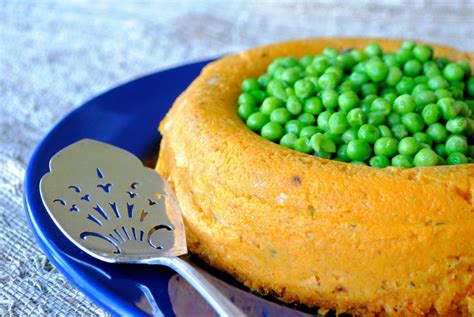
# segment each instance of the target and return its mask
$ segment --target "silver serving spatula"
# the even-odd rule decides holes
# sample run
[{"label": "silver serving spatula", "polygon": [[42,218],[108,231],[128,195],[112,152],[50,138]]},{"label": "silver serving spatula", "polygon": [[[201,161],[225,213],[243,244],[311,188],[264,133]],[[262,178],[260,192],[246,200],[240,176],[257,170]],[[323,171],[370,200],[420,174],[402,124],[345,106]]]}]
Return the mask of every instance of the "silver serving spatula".
[{"label": "silver serving spatula", "polygon": [[186,239],[181,212],[175,195],[165,180],[154,170],[144,167],[139,159],[127,151],[101,142],[84,139],[61,150],[50,160],[50,171],[41,178],[40,191],[43,202],[51,217],[66,237],[82,250],[95,258],[112,263],[156,264],[170,267],[186,279],[207,301],[220,316],[245,316],[243,312],[224,296],[191,265],[179,257],[187,253]]}]

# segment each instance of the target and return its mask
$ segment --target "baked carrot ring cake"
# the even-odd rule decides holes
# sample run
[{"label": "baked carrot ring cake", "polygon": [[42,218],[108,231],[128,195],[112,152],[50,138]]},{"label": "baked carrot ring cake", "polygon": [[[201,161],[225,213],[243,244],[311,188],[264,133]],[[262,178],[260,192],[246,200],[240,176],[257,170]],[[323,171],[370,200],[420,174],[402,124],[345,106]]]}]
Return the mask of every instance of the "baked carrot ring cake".
[{"label": "baked carrot ring cake", "polygon": [[224,57],[206,66],[200,75],[175,102],[158,129],[163,136],[156,170],[168,180],[175,191],[184,216],[189,249],[214,267],[229,273],[254,291],[274,296],[282,300],[319,308],[320,313],[332,310],[357,314],[422,315],[469,315],[474,313],[474,208],[473,120],[474,78],[470,76],[474,55],[450,48],[396,40],[354,38],[334,39],[325,38],[291,41],[252,49],[239,54]]}]

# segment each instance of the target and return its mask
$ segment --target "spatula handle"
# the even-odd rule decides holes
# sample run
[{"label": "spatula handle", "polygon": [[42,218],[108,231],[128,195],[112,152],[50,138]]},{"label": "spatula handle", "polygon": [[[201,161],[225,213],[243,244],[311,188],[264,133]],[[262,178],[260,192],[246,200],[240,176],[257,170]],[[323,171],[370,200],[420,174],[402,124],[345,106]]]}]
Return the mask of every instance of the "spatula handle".
[{"label": "spatula handle", "polygon": [[217,312],[219,316],[242,317],[246,315],[226,297],[212,284],[190,264],[181,258],[177,257],[164,257],[159,259],[157,264],[168,266],[184,278],[213,308]]}]

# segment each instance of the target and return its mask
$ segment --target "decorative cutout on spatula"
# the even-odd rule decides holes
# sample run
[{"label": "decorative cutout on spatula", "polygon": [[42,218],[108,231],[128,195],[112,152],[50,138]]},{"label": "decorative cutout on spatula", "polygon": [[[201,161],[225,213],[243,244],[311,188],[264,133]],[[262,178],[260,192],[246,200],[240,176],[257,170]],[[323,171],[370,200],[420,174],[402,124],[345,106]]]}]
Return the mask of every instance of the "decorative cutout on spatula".
[{"label": "decorative cutout on spatula", "polygon": [[143,167],[142,163],[133,155],[125,151],[107,144],[90,140],[83,140],[65,148],[52,158],[50,164],[50,172],[43,177],[40,184],[42,199],[54,221],[73,242],[86,252],[91,249],[98,253],[106,260],[117,255],[121,255],[120,260],[124,262],[130,262],[126,255],[148,259],[159,256],[186,254],[186,245],[181,215],[172,192],[161,176],[151,169]]}]

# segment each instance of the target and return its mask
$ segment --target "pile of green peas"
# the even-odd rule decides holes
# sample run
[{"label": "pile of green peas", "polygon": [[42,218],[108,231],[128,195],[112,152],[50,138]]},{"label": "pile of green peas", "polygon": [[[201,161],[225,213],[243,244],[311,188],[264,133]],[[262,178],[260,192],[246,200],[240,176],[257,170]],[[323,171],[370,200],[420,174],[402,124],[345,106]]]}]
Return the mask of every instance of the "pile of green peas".
[{"label": "pile of green peas", "polygon": [[247,78],[241,83],[242,93],[238,99],[238,114],[249,128],[269,140],[291,149],[323,158],[380,168],[390,166],[404,167],[465,164],[474,162],[474,81],[470,64],[466,61],[454,62],[445,57],[434,57],[432,47],[405,41],[395,53],[385,53],[377,43],[368,44],[364,50],[348,49],[340,52],[328,46],[320,55],[303,57],[299,59],[292,57],[277,58],[269,65],[266,73],[257,78]]}]

